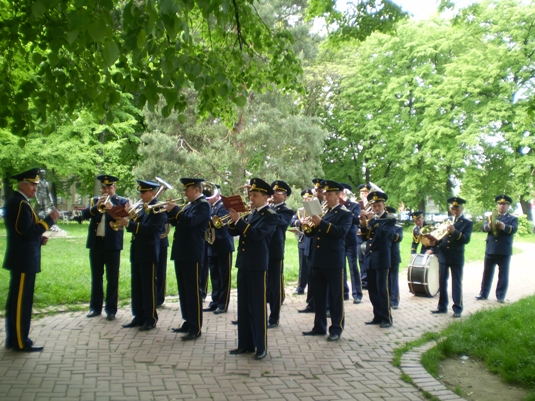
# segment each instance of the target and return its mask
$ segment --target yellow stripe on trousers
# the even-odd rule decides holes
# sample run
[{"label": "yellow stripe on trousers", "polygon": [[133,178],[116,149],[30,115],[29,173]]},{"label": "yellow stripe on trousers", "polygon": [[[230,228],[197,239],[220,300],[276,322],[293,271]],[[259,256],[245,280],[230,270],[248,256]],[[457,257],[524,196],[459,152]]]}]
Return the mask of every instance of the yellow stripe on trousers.
[{"label": "yellow stripe on trousers", "polygon": [[200,323],[201,317],[202,309],[200,297],[199,278],[199,265],[200,264],[196,263],[196,284],[197,304],[198,315],[197,318],[198,322],[197,323],[199,331],[198,329],[197,335],[200,334],[201,330],[201,321]]},{"label": "yellow stripe on trousers", "polygon": [[23,294],[24,289],[25,273],[21,273],[19,287],[18,297],[17,301],[16,320],[16,335],[19,348],[20,349],[24,348],[21,329],[22,312]]}]

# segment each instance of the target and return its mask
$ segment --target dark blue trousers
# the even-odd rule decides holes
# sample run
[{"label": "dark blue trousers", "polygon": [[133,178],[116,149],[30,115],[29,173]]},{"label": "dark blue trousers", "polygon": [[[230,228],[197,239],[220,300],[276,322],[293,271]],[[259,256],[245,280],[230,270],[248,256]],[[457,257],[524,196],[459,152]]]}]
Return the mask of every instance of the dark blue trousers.
[{"label": "dark blue trousers", "polygon": [[167,267],[168,247],[160,243],[160,249],[159,260],[156,266],[156,295],[157,293],[156,301],[157,307],[163,304],[165,300],[166,290],[166,281]]},{"label": "dark blue trousers", "polygon": [[390,302],[391,306],[395,306],[395,307],[399,306],[400,297],[399,290],[399,264],[396,264],[389,269],[388,282],[388,286],[390,298]]},{"label": "dark blue trousers", "polygon": [[344,311],[344,296],[343,269],[328,269],[311,267],[310,285],[314,293],[314,301],[315,315],[313,331],[320,333],[327,333],[327,319],[326,315],[327,307],[330,306],[331,324],[329,328],[329,333],[339,335],[343,332],[345,318]]},{"label": "dark blue trousers", "polygon": [[250,270],[238,269],[237,284],[238,306],[237,310],[238,322],[238,348],[241,349],[251,350],[255,349],[258,354],[262,353],[267,350],[267,316],[266,293],[266,280],[267,272]]},{"label": "dark blue trousers", "polygon": [[362,299],[363,295],[362,290],[361,278],[359,270],[357,263],[357,245],[353,246],[346,246],[345,252],[351,278],[352,290],[352,295],[353,299]]},{"label": "dark blue trousers", "polygon": [[388,323],[392,324],[393,322],[391,315],[390,302],[390,297],[388,289],[388,279],[389,269],[368,269],[368,292],[373,308],[373,322]]},{"label": "dark blue trousers", "polygon": [[266,295],[267,301],[270,307],[270,312],[268,320],[269,324],[279,324],[281,306],[283,300],[283,296],[282,294],[283,290],[282,286],[283,282],[282,276],[283,268],[283,259],[270,259],[269,261],[267,279],[267,293]]},{"label": "dark blue trousers", "polygon": [[488,298],[491,288],[496,264],[499,268],[498,275],[498,281],[496,289],[496,296],[498,300],[504,300],[508,289],[508,284],[510,260],[511,256],[509,255],[495,255],[485,254],[483,278],[481,286],[480,297]]},{"label": "dark blue trousers", "polygon": [[211,301],[209,306],[218,308],[227,311],[230,297],[231,283],[232,253],[230,252],[220,255],[214,255],[209,257],[210,276],[212,287]]},{"label": "dark blue trousers", "polygon": [[33,345],[33,342],[28,338],[29,334],[32,311],[36,273],[22,273],[10,271],[11,276],[6,306],[6,316],[5,320],[6,326],[6,346],[16,349],[21,349]]},{"label": "dark blue trousers", "polygon": [[182,327],[187,328],[188,334],[199,335],[201,331],[203,320],[201,284],[200,277],[200,267],[198,262],[175,261],[175,271],[177,278],[178,289],[179,291],[180,305],[185,322]]},{"label": "dark blue trousers", "polygon": [[131,270],[132,313],[134,317],[133,321],[137,323],[155,326],[158,320],[156,309],[155,274],[156,262],[152,263],[131,263]]},{"label": "dark blue trousers", "polygon": [[439,297],[438,310],[443,311],[447,311],[449,301],[448,296],[448,287],[449,271],[451,268],[452,280],[452,287],[453,313],[462,313],[463,309],[462,282],[464,264],[458,265],[453,265],[449,266],[443,263],[439,263],[439,277],[440,293]]},{"label": "dark blue trousers", "polygon": [[298,284],[296,290],[297,293],[303,293],[308,285],[310,268],[309,265],[309,258],[304,254],[306,250],[302,249],[298,249],[299,253],[299,277]]},{"label": "dark blue trousers", "polygon": [[100,313],[102,312],[104,295],[103,282],[104,268],[106,271],[106,279],[107,283],[106,292],[106,299],[105,312],[108,314],[117,314],[120,261],[120,250],[106,250],[103,237],[97,237],[93,246],[89,251],[89,255],[91,272],[91,289],[90,310]]}]

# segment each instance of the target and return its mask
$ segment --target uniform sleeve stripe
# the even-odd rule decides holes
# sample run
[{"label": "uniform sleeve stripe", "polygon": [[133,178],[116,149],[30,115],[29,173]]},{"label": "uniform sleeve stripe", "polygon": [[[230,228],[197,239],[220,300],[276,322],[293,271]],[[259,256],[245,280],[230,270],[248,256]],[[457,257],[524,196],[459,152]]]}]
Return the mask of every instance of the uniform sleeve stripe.
[{"label": "uniform sleeve stripe", "polygon": [[330,222],[326,231],[326,233],[329,233],[330,229],[332,225]]},{"label": "uniform sleeve stripe", "polygon": [[248,229],[249,229],[250,225],[251,224],[248,224],[243,232],[244,235]]},{"label": "uniform sleeve stripe", "polygon": [[36,223],[39,224],[40,224],[44,226],[46,231],[50,230],[49,229],[49,227],[47,223],[43,220],[40,220]]}]

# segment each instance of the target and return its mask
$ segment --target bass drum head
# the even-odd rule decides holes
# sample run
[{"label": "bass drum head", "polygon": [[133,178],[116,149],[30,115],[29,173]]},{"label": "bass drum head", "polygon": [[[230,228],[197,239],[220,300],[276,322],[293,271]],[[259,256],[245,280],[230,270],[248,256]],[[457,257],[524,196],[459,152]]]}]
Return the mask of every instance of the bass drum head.
[{"label": "bass drum head", "polygon": [[439,265],[438,258],[434,255],[429,255],[429,258],[427,274],[427,283],[428,291],[430,296],[435,296],[439,291]]}]

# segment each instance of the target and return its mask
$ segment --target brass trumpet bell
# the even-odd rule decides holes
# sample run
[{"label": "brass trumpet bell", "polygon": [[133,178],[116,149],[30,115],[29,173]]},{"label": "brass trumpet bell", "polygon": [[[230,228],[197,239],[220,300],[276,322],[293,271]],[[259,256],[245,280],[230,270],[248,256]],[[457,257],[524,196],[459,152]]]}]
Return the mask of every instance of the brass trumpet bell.
[{"label": "brass trumpet bell", "polygon": [[[212,219],[212,223],[215,228],[220,229],[225,226],[231,223],[232,222],[230,213],[221,217],[217,216],[213,216]],[[250,211],[246,211],[244,212],[240,212],[240,218],[242,218],[250,214],[252,212]]]},{"label": "brass trumpet bell", "polygon": [[155,214],[162,213],[166,212],[165,206],[166,206],[171,203],[175,203],[180,207],[184,207],[188,202],[189,201],[185,198],[176,198],[178,199],[173,199],[168,201],[160,202],[157,203],[152,205],[146,204],[143,205],[146,214],[151,213]]},{"label": "brass trumpet bell", "polygon": [[109,201],[111,197],[109,194],[104,201],[104,202],[100,204],[97,208],[100,213],[105,213],[106,209],[106,205]]}]

